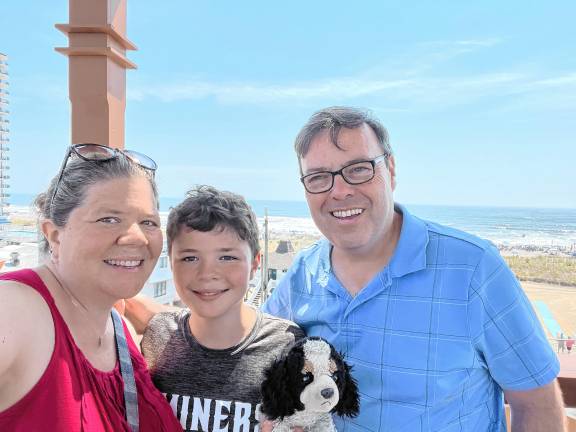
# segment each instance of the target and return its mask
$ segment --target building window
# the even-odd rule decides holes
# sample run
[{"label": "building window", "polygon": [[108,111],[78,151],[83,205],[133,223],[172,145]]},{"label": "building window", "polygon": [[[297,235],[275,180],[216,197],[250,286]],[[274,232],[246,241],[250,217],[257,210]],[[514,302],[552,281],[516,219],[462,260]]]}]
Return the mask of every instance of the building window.
[{"label": "building window", "polygon": [[154,284],[154,297],[160,297],[166,295],[167,289],[167,283],[166,281],[162,281]]},{"label": "building window", "polygon": [[166,256],[161,256],[159,259],[159,268],[167,268],[168,264],[168,257]]}]

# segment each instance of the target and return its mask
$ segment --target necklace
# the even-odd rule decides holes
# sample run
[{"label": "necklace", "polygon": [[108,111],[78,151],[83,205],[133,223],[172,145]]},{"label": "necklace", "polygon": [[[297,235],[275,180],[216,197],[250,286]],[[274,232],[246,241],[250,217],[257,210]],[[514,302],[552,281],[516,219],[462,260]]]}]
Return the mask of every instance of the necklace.
[{"label": "necklace", "polygon": [[80,310],[80,311],[85,318],[87,322],[90,322],[90,326],[94,331],[95,335],[97,338],[97,348],[99,349],[102,345],[102,341],[103,335],[99,335],[92,325],[92,324],[87,307],[63,284],[50,267],[46,265],[45,267],[50,273],[56,281],[61,289],[66,293],[68,298],[74,307]]}]

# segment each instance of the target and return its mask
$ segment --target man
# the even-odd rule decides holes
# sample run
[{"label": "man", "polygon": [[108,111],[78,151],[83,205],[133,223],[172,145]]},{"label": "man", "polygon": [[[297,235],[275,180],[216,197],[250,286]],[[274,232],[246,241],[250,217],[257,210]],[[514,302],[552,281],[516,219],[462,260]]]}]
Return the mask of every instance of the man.
[{"label": "man", "polygon": [[562,399],[555,378],[559,370],[559,364],[521,287],[492,244],[465,233],[416,218],[403,207],[394,203],[393,194],[396,184],[396,165],[384,126],[364,112],[353,108],[333,107],[316,112],[298,134],[295,145],[308,204],[314,221],[326,238],[299,255],[264,307],[264,311],[295,321],[310,335],[323,336],[344,353],[351,364],[361,392],[361,414],[355,419],[335,419],[339,431],[505,431],[503,394],[511,406],[513,431],[563,431]]}]

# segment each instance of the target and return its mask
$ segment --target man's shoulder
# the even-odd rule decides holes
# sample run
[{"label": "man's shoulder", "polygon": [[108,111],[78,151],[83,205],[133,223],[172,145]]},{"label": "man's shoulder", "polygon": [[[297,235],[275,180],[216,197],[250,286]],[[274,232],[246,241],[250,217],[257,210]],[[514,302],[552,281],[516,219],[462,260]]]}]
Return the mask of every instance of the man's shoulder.
[{"label": "man's shoulder", "polygon": [[492,250],[496,247],[491,241],[481,238],[471,233],[448,226],[425,220],[424,223],[428,231],[430,241],[427,247],[436,247],[439,242],[450,252],[466,253],[479,256],[484,254],[487,251]]},{"label": "man's shoulder", "polygon": [[326,251],[330,246],[328,239],[322,238],[317,241],[311,245],[301,250],[295,257],[291,265],[292,269],[299,269],[303,267],[313,268],[317,267],[320,262],[327,256]]}]

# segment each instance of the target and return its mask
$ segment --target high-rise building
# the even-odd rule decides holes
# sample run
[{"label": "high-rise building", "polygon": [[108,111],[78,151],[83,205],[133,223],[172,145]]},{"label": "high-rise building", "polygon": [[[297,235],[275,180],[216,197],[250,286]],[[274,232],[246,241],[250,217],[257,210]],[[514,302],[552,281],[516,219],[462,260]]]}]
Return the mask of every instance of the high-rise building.
[{"label": "high-rise building", "polygon": [[9,158],[8,154],[9,150],[9,123],[8,116],[9,112],[8,107],[8,65],[7,61],[8,57],[0,52],[0,225],[6,220],[7,208],[9,204],[8,200],[9,196],[8,190],[9,186]]}]

